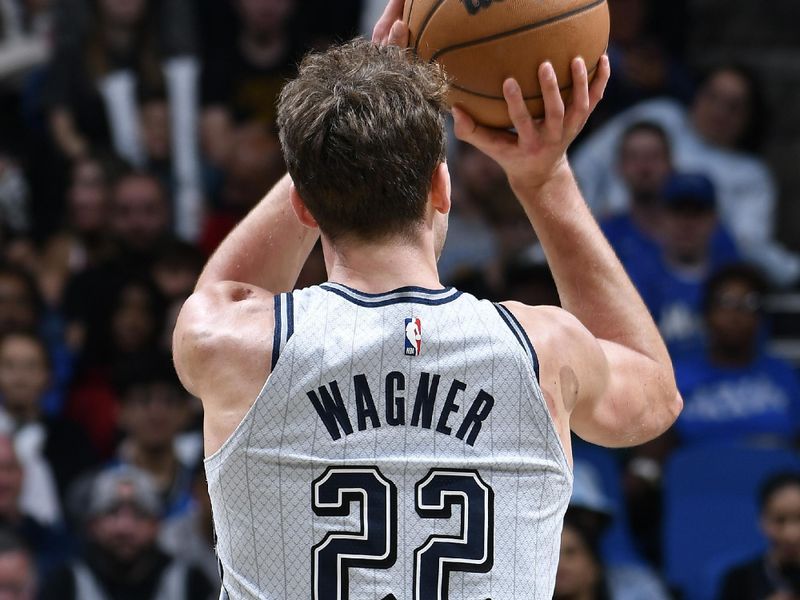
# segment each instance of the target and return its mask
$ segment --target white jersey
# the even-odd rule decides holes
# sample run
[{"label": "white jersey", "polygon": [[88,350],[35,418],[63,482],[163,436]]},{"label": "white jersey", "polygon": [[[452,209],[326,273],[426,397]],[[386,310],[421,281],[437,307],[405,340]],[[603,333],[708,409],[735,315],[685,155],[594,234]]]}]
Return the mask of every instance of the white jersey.
[{"label": "white jersey", "polygon": [[551,600],[559,556],[561,527],[573,485],[571,470],[539,386],[537,358],[525,332],[505,308],[450,289],[405,288],[384,294],[367,294],[331,283],[276,297],[272,372],[254,405],[230,439],[206,463],[225,598],[243,600]]}]

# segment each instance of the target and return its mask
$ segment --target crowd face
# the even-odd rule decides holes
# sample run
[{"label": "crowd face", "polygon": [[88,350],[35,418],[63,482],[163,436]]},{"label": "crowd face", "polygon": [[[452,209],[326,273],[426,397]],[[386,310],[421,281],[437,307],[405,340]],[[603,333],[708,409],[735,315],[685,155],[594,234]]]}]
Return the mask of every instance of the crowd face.
[{"label": "crowd face", "polygon": [[794,485],[788,485],[777,490],[766,503],[762,512],[761,521],[762,528],[769,541],[773,557],[780,565],[800,565],[800,486]]},{"label": "crowd face", "polygon": [[751,117],[751,92],[748,81],[740,74],[730,70],[721,70],[708,79],[705,85],[699,90],[692,108],[694,124],[703,138],[711,144],[725,148],[735,149],[745,132]]},{"label": "crowd face", "polygon": [[112,316],[111,327],[111,332],[114,348],[123,353],[132,353],[145,350],[157,335],[153,292],[142,285],[131,283],[124,288],[120,294]]},{"label": "crowd face", "polygon": [[134,250],[143,251],[151,250],[167,232],[169,224],[169,209],[166,197],[158,181],[151,177],[135,175],[126,178],[118,183],[113,195],[111,210],[111,229],[114,235],[127,247]]},{"label": "crowd face", "polygon": [[91,160],[86,160],[77,163],[73,169],[72,180],[68,193],[68,200],[71,224],[76,231],[82,233],[102,232],[106,225],[107,219],[107,207],[108,192],[104,174],[99,163]]},{"label": "crowd face", "polygon": [[14,330],[33,330],[36,326],[37,315],[35,305],[35,300],[32,296],[32,292],[27,283],[23,278],[11,273],[2,273],[0,277],[0,334]]},{"label": "crowd face", "polygon": [[554,598],[582,598],[591,597],[591,593],[597,586],[600,579],[600,569],[584,539],[572,526],[565,525],[563,530],[559,564],[556,577],[556,584]]},{"label": "crowd face", "polygon": [[507,186],[505,173],[495,161],[473,147],[463,144],[459,146],[458,175],[463,189],[476,204],[488,203],[495,199],[499,189],[503,189]]},{"label": "crowd face", "polygon": [[25,552],[8,552],[0,556],[0,600],[35,600],[35,572],[30,558]]},{"label": "crowd face", "polygon": [[123,502],[106,514],[97,517],[90,523],[90,534],[92,541],[105,551],[117,562],[123,564],[130,564],[135,562],[154,547],[158,531],[159,522],[130,501]]},{"label": "crowd face", "polygon": [[133,27],[137,25],[144,16],[147,8],[147,0],[99,0],[99,5],[100,11],[106,22],[115,26],[126,27]]},{"label": "crowd face", "polygon": [[22,483],[23,473],[16,454],[12,439],[6,436],[0,436],[0,518],[7,520],[14,520],[18,514],[18,506]]},{"label": "crowd face", "polygon": [[620,174],[628,188],[634,201],[655,201],[659,196],[666,180],[672,169],[669,150],[663,138],[655,132],[643,130],[639,130],[629,134],[623,142],[620,154],[619,167]]},{"label": "crowd face", "polygon": [[146,103],[141,110],[141,120],[143,144],[149,158],[155,160],[166,160],[170,157],[171,147],[170,137],[171,127],[168,103],[159,100]]},{"label": "crowd face", "polygon": [[662,225],[666,254],[676,263],[691,265],[698,264],[706,260],[709,252],[711,239],[717,227],[717,219],[716,212],[712,209],[690,206],[670,206],[663,212]]},{"label": "crowd face", "polygon": [[292,14],[295,7],[295,0],[238,0],[238,6],[243,25],[253,31],[264,34],[276,33],[283,29],[286,23]]},{"label": "crowd face", "polygon": [[187,399],[180,390],[166,382],[159,382],[134,387],[126,393],[122,418],[125,429],[140,447],[148,451],[162,451],[171,447],[176,437],[186,423],[188,407]]},{"label": "crowd face", "polygon": [[760,296],[747,282],[739,280],[731,280],[721,286],[718,291],[711,300],[707,317],[707,321],[710,340],[714,346],[723,349],[731,349],[752,348],[758,334],[760,323],[760,312],[761,300]]},{"label": "crowd face", "polygon": [[16,418],[25,418],[37,413],[40,399],[47,389],[50,379],[50,373],[45,348],[41,343],[27,335],[18,335],[10,334],[0,344],[0,392],[7,410]]}]

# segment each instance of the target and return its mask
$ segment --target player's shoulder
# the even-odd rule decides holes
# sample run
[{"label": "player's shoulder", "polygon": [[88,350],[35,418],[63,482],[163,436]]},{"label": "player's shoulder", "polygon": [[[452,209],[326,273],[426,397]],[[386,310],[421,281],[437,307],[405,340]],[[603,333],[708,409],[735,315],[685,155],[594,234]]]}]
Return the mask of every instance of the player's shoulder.
[{"label": "player's shoulder", "polygon": [[500,304],[511,312],[528,334],[532,335],[541,340],[548,339],[559,339],[573,334],[577,331],[585,331],[584,327],[574,315],[557,306],[543,305],[532,306],[516,301],[505,301]]},{"label": "player's shoulder", "polygon": [[251,362],[261,378],[264,363],[271,353],[275,319],[275,309],[274,294],[258,287],[242,283],[225,281],[207,285],[195,291],[184,304],[179,315],[173,335],[173,354],[176,368],[185,386],[198,396],[203,392],[204,383],[209,373],[214,373],[217,379],[224,365],[235,365],[245,373]]}]

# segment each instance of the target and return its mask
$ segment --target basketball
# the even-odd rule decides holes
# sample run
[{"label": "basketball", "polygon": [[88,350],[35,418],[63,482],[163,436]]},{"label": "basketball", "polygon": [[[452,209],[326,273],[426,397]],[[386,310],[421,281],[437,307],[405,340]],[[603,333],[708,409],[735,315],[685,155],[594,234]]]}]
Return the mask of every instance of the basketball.
[{"label": "basketball", "polygon": [[548,60],[553,64],[565,101],[569,100],[571,89],[571,61],[577,57],[584,57],[591,80],[595,73],[601,56],[607,49],[610,26],[609,12],[606,0],[405,0],[404,19],[410,30],[409,46],[423,59],[440,63],[445,69],[451,81],[449,101],[464,107],[476,121],[486,126],[507,128],[511,125],[502,91],[504,80],[512,76],[519,82],[531,115],[537,118],[543,116],[544,110],[537,74],[540,64]]}]

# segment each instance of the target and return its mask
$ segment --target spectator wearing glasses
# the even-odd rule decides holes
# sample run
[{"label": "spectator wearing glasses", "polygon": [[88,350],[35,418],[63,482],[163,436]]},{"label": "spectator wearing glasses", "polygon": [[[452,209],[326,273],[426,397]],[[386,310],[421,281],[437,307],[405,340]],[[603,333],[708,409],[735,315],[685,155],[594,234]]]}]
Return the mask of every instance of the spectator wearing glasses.
[{"label": "spectator wearing glasses", "polygon": [[760,343],[763,333],[762,304],[766,286],[758,272],[747,266],[735,265],[716,273],[707,284],[703,308],[708,334],[707,352],[691,360],[676,361],[675,368],[678,385],[686,405],[676,424],[676,430],[682,442],[687,444],[705,442],[753,442],[783,445],[791,445],[800,429],[800,385],[790,365],[766,352]]}]

